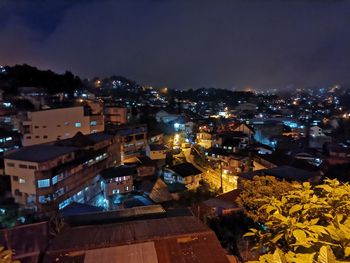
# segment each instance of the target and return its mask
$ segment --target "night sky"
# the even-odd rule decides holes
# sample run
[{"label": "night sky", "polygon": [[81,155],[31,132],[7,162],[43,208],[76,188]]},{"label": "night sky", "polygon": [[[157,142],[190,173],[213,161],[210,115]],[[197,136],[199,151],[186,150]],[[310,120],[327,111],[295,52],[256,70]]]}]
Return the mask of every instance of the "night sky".
[{"label": "night sky", "polygon": [[60,73],[69,70],[82,77],[122,75],[143,84],[182,89],[208,87],[241,89],[248,86],[258,89],[281,89],[319,85],[342,84],[350,83],[350,1],[332,0],[200,0],[127,0],[123,1],[83,0],[46,0],[0,0],[0,64],[9,65],[27,63],[43,69],[51,69]]}]

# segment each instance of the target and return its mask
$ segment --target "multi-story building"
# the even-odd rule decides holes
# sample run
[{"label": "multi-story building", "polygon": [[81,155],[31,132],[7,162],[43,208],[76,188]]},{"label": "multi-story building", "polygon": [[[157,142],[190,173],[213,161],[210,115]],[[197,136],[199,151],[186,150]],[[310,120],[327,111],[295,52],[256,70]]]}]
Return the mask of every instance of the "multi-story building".
[{"label": "multi-story building", "polygon": [[42,144],[25,147],[4,157],[5,170],[5,174],[11,177],[11,190],[16,202],[25,206],[35,208],[40,211],[47,211],[58,208],[62,209],[73,201],[83,203],[88,202],[101,191],[99,172],[104,169],[120,163],[120,157],[118,139],[116,136],[109,135],[102,133],[96,133],[88,135],[78,134],[72,138],[49,144]]},{"label": "multi-story building", "polygon": [[23,136],[22,141],[23,146],[27,146],[44,143],[71,138],[79,132],[86,134],[96,133],[104,131],[104,120],[102,112],[93,114],[89,107],[78,106],[80,107],[61,108],[32,112],[28,112],[26,118],[22,122],[22,132]]},{"label": "multi-story building", "polygon": [[128,120],[128,113],[127,108],[119,107],[111,105],[105,105],[104,109],[105,121],[108,124],[119,125],[126,124]]},{"label": "multi-story building", "polygon": [[139,155],[146,150],[147,142],[147,126],[143,124],[137,125],[129,125],[121,127],[111,126],[108,127],[108,131],[109,133],[118,135],[120,138],[120,143],[121,161],[123,162],[128,159]]}]

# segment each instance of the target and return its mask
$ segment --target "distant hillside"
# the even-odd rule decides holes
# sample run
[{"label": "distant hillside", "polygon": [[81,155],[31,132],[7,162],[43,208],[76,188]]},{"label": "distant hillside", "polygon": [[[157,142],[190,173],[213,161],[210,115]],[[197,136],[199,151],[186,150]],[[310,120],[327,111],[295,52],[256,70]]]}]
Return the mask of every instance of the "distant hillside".
[{"label": "distant hillside", "polygon": [[67,71],[63,74],[58,74],[50,70],[39,70],[38,68],[34,67],[33,67],[26,64],[22,65],[16,65],[12,67],[8,66],[4,67],[4,71],[0,73],[0,88],[5,91],[5,96],[15,95],[18,94],[18,87],[36,87],[45,89],[49,94],[53,94],[61,92],[64,92],[69,94],[73,94],[74,90],[82,87],[83,84],[79,77],[75,76],[71,72]]}]

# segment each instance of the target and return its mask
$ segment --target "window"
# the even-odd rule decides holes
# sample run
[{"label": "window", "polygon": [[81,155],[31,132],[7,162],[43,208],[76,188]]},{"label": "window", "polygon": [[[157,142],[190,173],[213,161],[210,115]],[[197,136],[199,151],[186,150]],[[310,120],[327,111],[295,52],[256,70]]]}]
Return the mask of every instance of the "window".
[{"label": "window", "polygon": [[44,135],[43,138],[46,139],[49,137],[46,135]]},{"label": "window", "polygon": [[69,122],[64,122],[64,125],[67,126],[69,125]]},{"label": "window", "polygon": [[15,189],[14,194],[18,196],[22,196],[22,193],[18,190],[20,189]]},{"label": "window", "polygon": [[37,139],[41,137],[39,136],[35,136],[36,139],[37,137]]},{"label": "window", "polygon": [[52,185],[55,185],[58,181],[58,175],[57,175],[53,177],[52,180]]},{"label": "window", "polygon": [[90,126],[96,126],[97,124],[97,122],[95,121],[91,121],[90,124]]},{"label": "window", "polygon": [[28,166],[24,164],[19,164],[19,168],[26,169],[28,168]]},{"label": "window", "polygon": [[43,126],[43,128],[46,128],[46,126]]},{"label": "window", "polygon": [[50,185],[50,179],[44,179],[42,180],[38,180],[38,188],[42,188],[49,187]]},{"label": "window", "polygon": [[38,169],[37,168],[37,167],[32,165],[28,165],[28,168],[34,170]]},{"label": "window", "polygon": [[26,179],[20,178],[19,179],[19,183],[21,184],[25,184],[26,181],[24,180]]},{"label": "window", "polygon": [[45,197],[46,196],[39,196],[38,200],[39,198],[39,203],[46,203],[47,201]]},{"label": "window", "polygon": [[75,125],[76,129],[77,128],[81,127],[81,122],[76,122]]},{"label": "window", "polygon": [[34,126],[34,128],[39,128],[39,126]]},{"label": "window", "polygon": [[125,189],[127,192],[129,190],[129,186],[126,186]]},{"label": "window", "polygon": [[31,139],[31,136],[27,136],[26,139]]},{"label": "window", "polygon": [[18,176],[13,176],[13,181],[18,181],[19,180]]},{"label": "window", "polygon": [[9,167],[15,167],[15,164],[13,163],[8,162],[7,165]]},{"label": "window", "polygon": [[61,127],[61,125],[57,125],[57,127]]}]

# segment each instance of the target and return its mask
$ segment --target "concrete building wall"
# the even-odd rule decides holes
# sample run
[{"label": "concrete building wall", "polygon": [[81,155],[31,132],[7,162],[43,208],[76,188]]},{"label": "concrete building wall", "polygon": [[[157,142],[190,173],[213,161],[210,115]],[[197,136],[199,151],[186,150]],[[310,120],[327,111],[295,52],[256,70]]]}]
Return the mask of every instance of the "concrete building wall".
[{"label": "concrete building wall", "polygon": [[128,119],[128,117],[127,108],[115,107],[105,107],[104,111],[106,124],[107,123],[118,124],[126,124]]},{"label": "concrete building wall", "polygon": [[72,107],[70,108],[64,108],[33,112],[28,112],[28,120],[22,122],[22,131],[23,137],[22,142],[23,146],[27,146],[44,143],[70,138],[74,136],[78,132],[82,132],[83,134],[87,134],[104,131],[104,124],[103,115],[84,116],[84,107]]},{"label": "concrete building wall", "polygon": [[10,160],[4,159],[5,169],[5,174],[10,176],[11,180],[11,191],[12,195],[18,203],[22,204],[26,204],[26,195],[36,195],[36,188],[35,171],[39,168],[37,163],[22,161],[14,160]]}]

